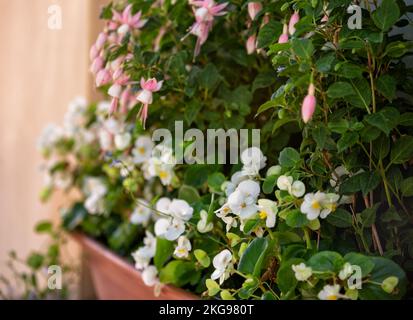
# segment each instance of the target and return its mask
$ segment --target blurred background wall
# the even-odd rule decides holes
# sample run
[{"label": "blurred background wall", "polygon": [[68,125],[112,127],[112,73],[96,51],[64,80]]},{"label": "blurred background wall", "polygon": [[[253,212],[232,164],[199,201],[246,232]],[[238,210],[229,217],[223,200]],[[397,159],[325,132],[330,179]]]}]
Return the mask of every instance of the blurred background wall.
[{"label": "blurred background wall", "polygon": [[[50,122],[61,123],[69,101],[79,94],[90,99],[95,95],[92,80],[89,74],[89,60],[88,55],[90,44],[94,41],[101,26],[98,20],[99,8],[105,0],[0,0],[0,11],[2,15],[0,22],[0,39],[2,46],[0,53],[0,239],[0,274],[6,273],[5,261],[10,250],[15,250],[23,257],[31,250],[40,247],[45,239],[35,235],[32,230],[36,222],[45,218],[57,218],[59,205],[63,202],[61,198],[55,196],[51,204],[42,205],[39,200],[39,193],[42,187],[42,175],[39,170],[42,160],[36,148],[36,141],[44,126]],[[51,14],[47,11],[54,5],[61,7],[62,21],[62,28],[57,30],[50,29],[48,24]]]}]

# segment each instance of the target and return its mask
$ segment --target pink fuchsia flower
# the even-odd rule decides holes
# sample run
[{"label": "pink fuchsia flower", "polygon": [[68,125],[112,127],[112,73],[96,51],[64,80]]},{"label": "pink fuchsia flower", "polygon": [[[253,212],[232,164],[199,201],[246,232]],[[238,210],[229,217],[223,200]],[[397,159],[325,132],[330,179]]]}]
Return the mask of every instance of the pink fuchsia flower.
[{"label": "pink fuchsia flower", "polygon": [[110,115],[117,111],[120,96],[122,92],[122,87],[126,85],[127,84],[129,80],[129,76],[125,74],[123,74],[122,70],[118,69],[113,75],[113,80],[114,82],[108,91],[108,95],[112,97],[111,106],[109,111]]},{"label": "pink fuchsia flower", "polygon": [[302,113],[302,118],[304,122],[304,123],[308,123],[312,118],[315,111],[316,105],[315,90],[315,86],[311,83],[309,86],[307,96],[304,98],[301,111]]},{"label": "pink fuchsia flower", "polygon": [[90,60],[93,61],[98,57],[100,52],[97,48],[95,44],[91,47],[89,54]]},{"label": "pink fuchsia flower", "polygon": [[101,32],[98,36],[96,42],[95,41],[95,46],[98,51],[102,50],[108,38],[108,37],[107,33],[103,32]]},{"label": "pink fuchsia flower", "polygon": [[92,73],[96,75],[99,71],[103,69],[104,65],[104,60],[100,55],[93,60],[90,70]]},{"label": "pink fuchsia flower", "polygon": [[299,12],[297,11],[295,11],[293,15],[291,17],[289,21],[288,28],[289,34],[292,35],[294,34],[296,30],[295,27],[296,23],[300,20]]},{"label": "pink fuchsia flower", "polygon": [[129,87],[127,87],[122,93],[119,101],[121,112],[125,114],[130,109],[136,104],[136,99],[132,92],[131,88]]},{"label": "pink fuchsia flower", "polygon": [[278,43],[282,44],[283,43],[287,43],[289,39],[288,32],[288,26],[285,24],[284,23],[283,30],[283,31],[278,40]]},{"label": "pink fuchsia flower", "polygon": [[141,19],[142,12],[140,11],[134,15],[132,15],[132,4],[130,4],[124,9],[122,13],[116,12],[118,11],[113,10],[113,14],[112,21],[116,23],[117,23],[117,29],[119,34],[122,35],[126,34],[128,32],[132,29],[139,29],[143,27],[145,25],[146,21]]},{"label": "pink fuchsia flower", "polygon": [[247,39],[246,46],[247,52],[249,55],[255,52],[256,50],[256,35],[254,34]]},{"label": "pink fuchsia flower", "polygon": [[256,16],[262,9],[262,4],[259,2],[249,2],[248,5],[248,13],[252,21],[253,20],[254,20]]},{"label": "pink fuchsia flower", "polygon": [[201,46],[204,44],[208,37],[209,33],[212,28],[213,22],[215,16],[221,16],[226,14],[226,11],[223,11],[228,4],[229,3],[224,3],[216,5],[214,0],[203,0],[201,1],[190,1],[190,4],[198,8],[194,10],[195,17],[196,21],[191,28],[189,34],[193,34],[198,37],[195,49],[194,55],[195,57],[199,54]]},{"label": "pink fuchsia flower", "polygon": [[148,109],[150,104],[152,104],[153,100],[153,92],[156,92],[160,90],[162,86],[163,82],[164,81],[159,81],[159,82],[154,78],[153,78],[146,80],[143,78],[141,78],[140,85],[141,85],[141,89],[138,93],[136,99],[137,100],[143,104],[138,116],[139,116],[145,129],[145,125],[148,114]]}]

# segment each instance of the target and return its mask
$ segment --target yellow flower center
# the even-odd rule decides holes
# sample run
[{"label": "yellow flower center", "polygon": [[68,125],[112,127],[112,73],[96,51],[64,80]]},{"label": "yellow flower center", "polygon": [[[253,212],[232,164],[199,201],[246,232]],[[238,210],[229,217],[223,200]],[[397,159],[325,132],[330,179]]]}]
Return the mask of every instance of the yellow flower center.
[{"label": "yellow flower center", "polygon": [[321,208],[321,206],[319,202],[317,201],[313,201],[311,205],[312,208],[317,210]]},{"label": "yellow flower center", "polygon": [[143,155],[144,154],[145,154],[146,149],[143,147],[139,147],[138,150],[139,153]]},{"label": "yellow flower center", "polygon": [[159,177],[162,179],[166,179],[168,177],[168,173],[166,171],[162,171],[159,173]]},{"label": "yellow flower center", "polygon": [[262,210],[261,212],[260,210],[259,217],[262,219],[266,219],[268,215],[266,211]]},{"label": "yellow flower center", "polygon": [[242,203],[241,206],[241,208],[245,208],[247,206],[246,203]]},{"label": "yellow flower center", "polygon": [[327,295],[327,300],[336,300],[339,298],[335,295],[329,295],[328,297]]},{"label": "yellow flower center", "polygon": [[179,252],[177,253],[184,254],[186,253],[186,249],[182,248],[181,248],[177,250]]},{"label": "yellow flower center", "polygon": [[223,212],[226,213],[227,213],[231,210],[227,207],[225,207],[224,209],[223,207]]}]

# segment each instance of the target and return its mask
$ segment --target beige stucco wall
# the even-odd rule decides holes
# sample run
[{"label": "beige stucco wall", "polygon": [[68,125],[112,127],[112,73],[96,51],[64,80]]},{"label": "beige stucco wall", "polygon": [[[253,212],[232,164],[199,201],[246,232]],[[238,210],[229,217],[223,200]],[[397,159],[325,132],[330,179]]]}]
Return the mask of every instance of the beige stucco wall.
[{"label": "beige stucco wall", "polygon": [[[40,247],[45,240],[33,234],[33,225],[42,218],[57,217],[57,208],[63,199],[55,198],[51,204],[42,205],[37,198],[42,186],[42,176],[39,171],[41,158],[36,149],[36,141],[43,127],[49,122],[61,123],[63,115],[70,100],[77,95],[90,96],[94,95],[91,80],[88,70],[89,66],[88,55],[90,44],[99,28],[98,19],[98,8],[103,1],[99,0],[0,0],[0,11],[2,15],[0,22],[0,96],[0,274],[6,271],[4,263],[8,252],[13,249],[23,256],[30,250]],[[57,4],[62,8],[62,30],[52,30],[48,28],[49,6]]]}]

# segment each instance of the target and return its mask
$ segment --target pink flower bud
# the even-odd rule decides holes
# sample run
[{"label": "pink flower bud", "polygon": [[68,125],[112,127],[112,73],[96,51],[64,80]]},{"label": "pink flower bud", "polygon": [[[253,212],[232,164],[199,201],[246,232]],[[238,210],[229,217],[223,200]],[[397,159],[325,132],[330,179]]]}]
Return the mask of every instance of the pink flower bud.
[{"label": "pink flower bud", "polygon": [[315,93],[315,88],[313,84],[310,84],[308,90],[308,95],[304,98],[302,106],[302,118],[304,122],[304,123],[308,123],[311,119],[315,111],[316,105],[316,99],[314,95]]},{"label": "pink flower bud", "polygon": [[106,33],[102,32],[101,32],[98,37],[95,44],[96,47],[98,51],[102,50],[105,43],[107,39],[108,38]]},{"label": "pink flower bud", "polygon": [[296,30],[295,28],[295,24],[299,21],[300,17],[298,11],[295,11],[293,15],[291,16],[288,27],[289,34],[292,35],[294,34]]},{"label": "pink flower bud", "polygon": [[93,74],[97,74],[103,67],[104,65],[104,61],[102,57],[100,56],[98,56],[92,63],[91,68],[92,69],[90,69]]},{"label": "pink flower bud", "polygon": [[283,43],[287,43],[289,39],[288,32],[288,26],[285,24],[284,23],[283,30],[283,31],[278,40],[278,43],[282,44]]},{"label": "pink flower bud", "polygon": [[99,54],[99,50],[97,49],[96,45],[93,45],[90,50],[89,55],[91,61],[93,61],[97,58]]},{"label": "pink flower bud", "polygon": [[254,34],[249,37],[246,43],[246,46],[247,52],[249,55],[255,52],[256,48],[256,35]]},{"label": "pink flower bud", "polygon": [[97,73],[95,81],[96,81],[96,87],[100,87],[110,82],[112,78],[112,76],[109,70],[105,69],[102,69]]},{"label": "pink flower bud", "polygon": [[327,23],[329,19],[329,18],[328,14],[325,14],[321,20],[322,23]]},{"label": "pink flower bud", "polygon": [[252,20],[254,20],[256,16],[262,9],[262,4],[259,2],[249,2],[248,5],[248,12],[251,19]]}]

